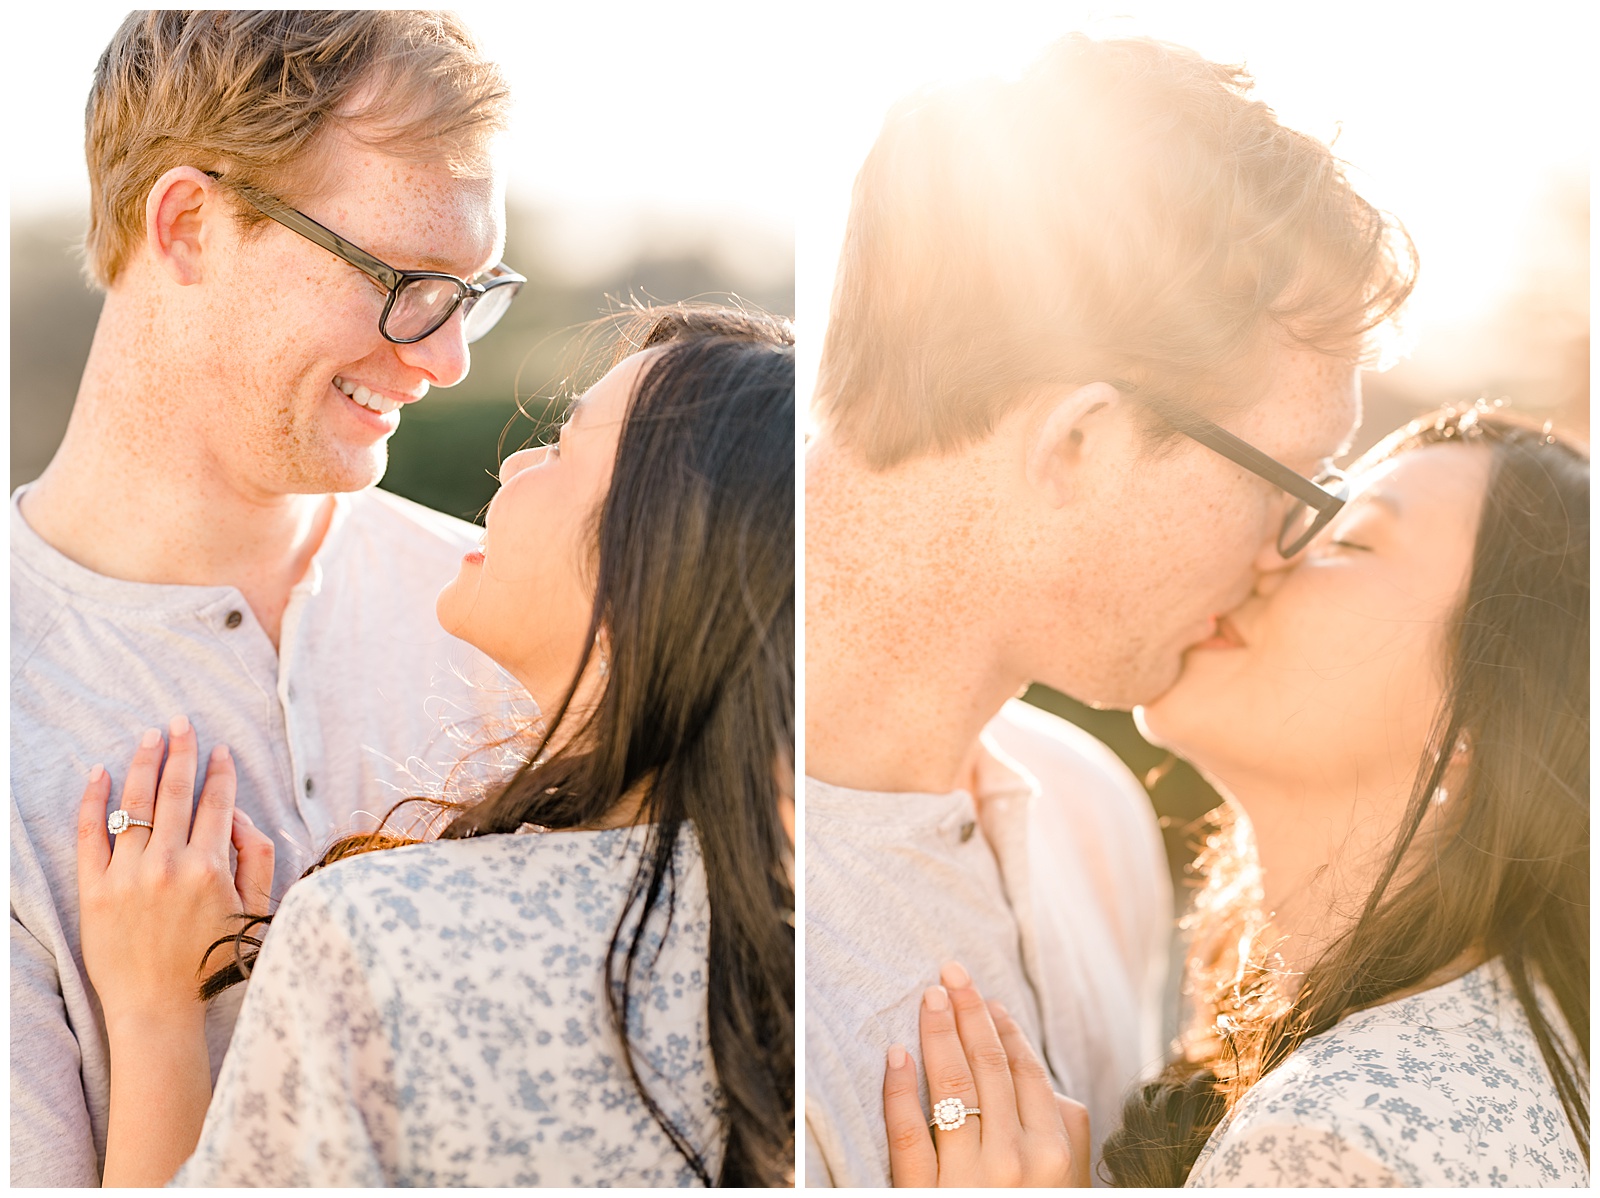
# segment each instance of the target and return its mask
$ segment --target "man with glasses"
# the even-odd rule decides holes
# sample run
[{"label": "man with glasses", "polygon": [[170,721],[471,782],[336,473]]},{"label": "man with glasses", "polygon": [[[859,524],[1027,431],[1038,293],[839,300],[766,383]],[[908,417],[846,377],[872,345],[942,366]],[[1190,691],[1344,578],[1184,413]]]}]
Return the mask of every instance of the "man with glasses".
[{"label": "man with glasses", "polygon": [[[499,709],[499,677],[480,656],[438,628],[433,601],[480,530],[374,489],[404,407],[467,375],[470,344],[493,328],[525,280],[503,263],[504,200],[491,146],[507,112],[504,78],[450,13],[372,11],[168,12],[129,15],[99,62],[88,107],[86,139],[92,202],[86,265],[106,297],[65,439],[43,477],[16,492],[12,508],[11,1153],[13,1185],[99,1185],[108,1107],[108,1037],[79,955],[73,806],[96,762],[111,769],[115,789],[143,730],[173,720],[169,734],[232,749],[240,807],[277,844],[273,900],[336,835],[370,825],[399,799],[434,788],[466,751],[444,731],[452,720],[470,737]],[[213,1078],[227,1045],[239,999],[221,998],[206,1013]]]},{"label": "man with glasses", "polygon": [[[1011,699],[1036,680],[1096,705],[1131,708],[1168,688],[1189,648],[1232,633],[1223,616],[1303,549],[1344,501],[1331,463],[1356,425],[1366,336],[1405,300],[1414,270],[1403,234],[1353,192],[1325,146],[1279,125],[1239,71],[1147,38],[1100,41],[1071,36],[1018,77],[925,92],[892,110],[856,181],[818,373],[806,492],[806,1182],[876,1186],[889,1182],[882,1105],[886,1061],[917,1050],[919,1023],[987,1018],[969,981],[1005,1006],[1044,1058],[1057,1090],[1085,1104],[1096,1144],[1118,1125],[1123,1095],[1164,1057],[1160,1020],[1173,913],[1166,861],[1147,795],[1107,749],[1064,722]],[[925,1071],[924,1109],[981,1106],[936,1069]],[[938,1124],[941,1152],[982,1133],[982,1110]]]}]

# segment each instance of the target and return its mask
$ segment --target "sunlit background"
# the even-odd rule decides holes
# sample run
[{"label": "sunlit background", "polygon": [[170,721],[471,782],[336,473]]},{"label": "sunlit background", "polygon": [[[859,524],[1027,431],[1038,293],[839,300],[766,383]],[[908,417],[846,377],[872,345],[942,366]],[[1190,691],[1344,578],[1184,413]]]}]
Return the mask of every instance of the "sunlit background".
[{"label": "sunlit background", "polygon": [[[1214,60],[1245,65],[1282,122],[1332,143],[1363,195],[1402,218],[1419,248],[1422,270],[1406,323],[1411,355],[1389,372],[1365,378],[1366,417],[1357,452],[1412,415],[1446,400],[1501,396],[1587,440],[1589,397],[1589,151],[1594,108],[1593,5],[1543,2],[1497,5],[1400,3],[1285,4],[1277,3],[971,4],[936,22],[905,6],[833,5],[811,10],[823,30],[814,75],[825,83],[805,91],[797,197],[797,292],[801,395],[811,393],[853,178],[892,102],[926,84],[1018,70],[1052,40],[1075,29],[1097,36],[1147,35],[1186,45]],[[1191,769],[1141,740],[1126,713],[1094,711],[1036,686],[1028,698],[1068,717],[1109,743],[1145,781],[1164,826],[1178,891],[1191,850],[1217,797]]]},{"label": "sunlit background", "polygon": [[1354,0],[1338,4],[1229,3],[969,4],[944,21],[923,20],[906,6],[826,5],[819,20],[832,25],[816,75],[826,83],[807,92],[798,178],[798,290],[802,394],[810,394],[853,177],[892,102],[930,82],[1017,70],[1055,38],[1077,29],[1096,36],[1147,35],[1187,45],[1217,61],[1244,64],[1256,78],[1256,92],[1286,124],[1332,143],[1365,196],[1400,216],[1418,245],[1423,266],[1406,325],[1414,343],[1409,358],[1388,374],[1367,379],[1369,435],[1405,411],[1445,398],[1506,395],[1586,436],[1588,413],[1588,179],[1593,107],[1593,6],[1567,2],[1446,6]]},{"label": "sunlit background", "polygon": [[[755,5],[731,21],[680,20],[657,4],[456,5],[484,48],[508,73],[517,106],[509,146],[507,259],[531,280],[500,326],[473,349],[473,371],[464,383],[408,410],[392,442],[386,487],[457,515],[473,516],[492,491],[500,444],[513,449],[535,431],[545,397],[568,363],[569,330],[632,295],[666,301],[731,294],[783,314],[793,313],[793,153],[786,113],[799,75],[797,62],[780,53],[792,15]],[[95,63],[128,9],[103,5],[27,6],[8,18],[8,153],[11,169],[12,487],[38,476],[63,432],[101,300],[81,282],[73,246],[82,233],[89,195],[82,150],[83,112]],[[518,400],[536,419],[517,416]]]}]

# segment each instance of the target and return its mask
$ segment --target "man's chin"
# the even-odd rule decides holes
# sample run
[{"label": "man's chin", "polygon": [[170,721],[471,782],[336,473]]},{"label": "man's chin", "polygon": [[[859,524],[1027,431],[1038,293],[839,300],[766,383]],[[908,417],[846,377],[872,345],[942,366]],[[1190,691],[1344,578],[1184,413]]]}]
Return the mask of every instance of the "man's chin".
[{"label": "man's chin", "polygon": [[386,473],[387,461],[386,446],[379,445],[376,454],[370,450],[342,455],[317,467],[301,466],[288,489],[293,493],[314,494],[349,493],[365,490],[379,483]]},{"label": "man's chin", "polygon": [[1176,662],[1172,667],[1156,678],[1127,678],[1095,680],[1079,680],[1067,685],[1058,685],[1044,678],[1036,680],[1043,685],[1049,686],[1093,710],[1120,711],[1131,711],[1140,706],[1155,702],[1175,684],[1180,672]]}]

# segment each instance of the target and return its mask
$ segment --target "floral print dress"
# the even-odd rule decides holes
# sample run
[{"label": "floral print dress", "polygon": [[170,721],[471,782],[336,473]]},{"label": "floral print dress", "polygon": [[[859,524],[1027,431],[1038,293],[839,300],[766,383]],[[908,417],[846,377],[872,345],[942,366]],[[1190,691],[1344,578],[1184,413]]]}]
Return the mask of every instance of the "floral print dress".
[{"label": "floral print dress", "polygon": [[[518,1186],[693,1185],[698,1176],[652,1117],[629,1073],[606,1003],[605,956],[644,845],[644,828],[597,832],[553,832],[440,841],[362,855],[332,865],[291,887],[266,937],[196,1150],[173,1180],[178,1185]],[[696,838],[685,827],[675,848],[676,901],[669,927],[661,911],[651,916],[628,1028],[637,1068],[651,1096],[716,1177],[722,1158],[725,1119],[706,1028],[709,907]]]},{"label": "floral print dress", "polygon": [[1351,1014],[1333,1028],[1308,1040],[1251,1090],[1212,1135],[1188,1178],[1187,1186],[1589,1187],[1589,1173],[1525,1014],[1497,959],[1437,988]]}]

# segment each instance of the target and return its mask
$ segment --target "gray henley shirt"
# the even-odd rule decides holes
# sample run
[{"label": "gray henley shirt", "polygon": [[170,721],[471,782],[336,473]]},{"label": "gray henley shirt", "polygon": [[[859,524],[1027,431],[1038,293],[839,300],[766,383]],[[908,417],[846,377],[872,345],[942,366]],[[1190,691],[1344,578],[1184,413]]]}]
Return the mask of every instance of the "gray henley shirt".
[{"label": "gray henley shirt", "polygon": [[[478,652],[441,630],[434,614],[435,597],[482,530],[379,490],[338,496],[328,534],[286,609],[276,650],[236,587],[139,584],[95,574],[52,548],[24,521],[17,501],[26,488],[13,494],[11,520],[10,963],[11,1097],[11,1185],[99,1185],[107,1127],[110,1059],[99,1004],[83,969],[78,931],[74,814],[91,765],[105,763],[117,794],[139,733],[184,712],[197,730],[201,762],[217,742],[227,743],[237,764],[239,806],[276,840],[275,899],[339,834],[371,826],[399,798],[426,791],[468,753],[463,746],[513,700],[514,682]],[[213,1001],[205,1024],[214,1082],[227,1046],[244,987]]]}]

